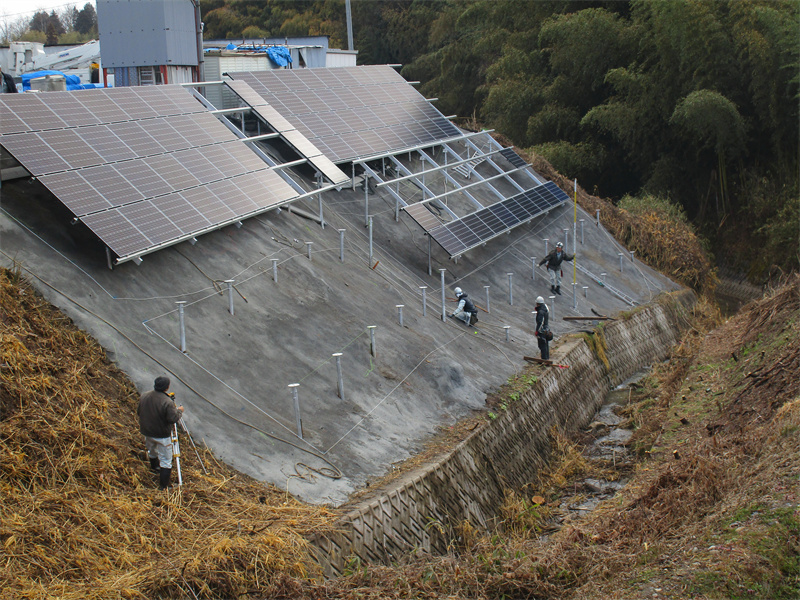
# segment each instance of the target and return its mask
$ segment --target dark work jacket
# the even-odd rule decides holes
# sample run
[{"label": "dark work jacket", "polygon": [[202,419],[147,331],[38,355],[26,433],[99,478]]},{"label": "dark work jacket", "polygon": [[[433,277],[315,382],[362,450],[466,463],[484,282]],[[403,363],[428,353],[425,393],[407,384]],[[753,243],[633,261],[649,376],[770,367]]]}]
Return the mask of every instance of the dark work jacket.
[{"label": "dark work jacket", "polygon": [[141,433],[147,437],[164,438],[171,436],[172,425],[178,422],[182,415],[173,400],[166,393],[153,390],[142,395],[139,402],[137,412],[139,416]]},{"label": "dark work jacket", "polygon": [[549,330],[549,311],[545,304],[539,306],[536,310],[536,333],[544,332]]},{"label": "dark work jacket", "polygon": [[465,302],[463,310],[468,313],[476,313],[477,309],[476,308],[466,293],[462,293],[462,295],[458,298],[459,304],[462,300]]},{"label": "dark work jacket", "polygon": [[564,260],[571,261],[574,259],[574,255],[568,255],[563,249],[560,253],[556,250],[554,250],[546,256],[538,265],[546,264],[547,268],[551,270],[557,270]]},{"label": "dark work jacket", "polygon": [[2,75],[4,81],[8,89],[8,93],[18,93],[18,91],[12,76],[8,73],[3,72]]}]

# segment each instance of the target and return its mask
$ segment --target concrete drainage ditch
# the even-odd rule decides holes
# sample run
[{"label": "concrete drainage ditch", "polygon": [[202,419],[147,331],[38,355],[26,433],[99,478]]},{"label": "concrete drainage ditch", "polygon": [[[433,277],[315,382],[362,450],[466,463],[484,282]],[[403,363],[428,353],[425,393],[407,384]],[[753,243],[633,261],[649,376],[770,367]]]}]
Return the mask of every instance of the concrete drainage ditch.
[{"label": "concrete drainage ditch", "polygon": [[[608,393],[603,404],[594,416],[588,427],[588,436],[594,440],[585,448],[585,456],[589,462],[594,462],[602,466],[610,465],[616,473],[624,473],[634,460],[627,445],[633,433],[631,429],[619,427],[623,419],[616,413],[629,402],[633,384],[646,375],[646,371],[641,371]],[[618,480],[608,480],[589,477],[575,486],[574,493],[565,495],[561,500],[560,509],[567,514],[574,513],[576,518],[584,516],[593,510],[597,505],[611,497],[624,488],[628,481],[623,474]]]}]

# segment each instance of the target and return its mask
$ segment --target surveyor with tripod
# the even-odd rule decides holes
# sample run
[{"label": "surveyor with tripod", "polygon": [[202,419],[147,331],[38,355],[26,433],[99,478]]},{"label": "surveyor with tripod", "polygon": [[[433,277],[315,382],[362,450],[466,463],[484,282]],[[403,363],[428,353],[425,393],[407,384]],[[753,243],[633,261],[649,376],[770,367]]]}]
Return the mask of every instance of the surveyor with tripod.
[{"label": "surveyor with tripod", "polygon": [[159,488],[163,490],[171,487],[170,483],[173,457],[173,435],[177,438],[176,424],[180,422],[184,410],[183,406],[176,406],[173,394],[169,394],[170,378],[163,376],[158,376],[154,382],[154,389],[142,395],[139,401],[137,411],[140,423],[140,431],[144,436],[151,470],[159,475]]}]

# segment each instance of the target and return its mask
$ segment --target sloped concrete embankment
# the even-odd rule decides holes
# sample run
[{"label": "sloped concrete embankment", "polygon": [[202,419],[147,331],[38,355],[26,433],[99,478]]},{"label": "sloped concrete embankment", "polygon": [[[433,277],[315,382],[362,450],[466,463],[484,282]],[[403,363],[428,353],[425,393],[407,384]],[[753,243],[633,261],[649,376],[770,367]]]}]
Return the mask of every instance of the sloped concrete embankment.
[{"label": "sloped concrete embankment", "polygon": [[521,489],[546,463],[550,449],[552,428],[557,425],[568,430],[585,426],[600,407],[608,391],[644,367],[665,358],[689,324],[685,313],[696,300],[691,290],[661,296],[656,302],[627,314],[603,326],[609,368],[597,357],[582,338],[571,338],[554,352],[555,360],[569,365],[569,369],[547,369],[519,400],[440,459],[404,475],[353,507],[339,522],[335,532],[314,540],[327,575],[341,574],[355,556],[361,561],[389,562],[415,548],[434,554],[444,553],[458,536],[457,529],[466,520],[474,526],[490,530],[495,526],[506,489]]}]

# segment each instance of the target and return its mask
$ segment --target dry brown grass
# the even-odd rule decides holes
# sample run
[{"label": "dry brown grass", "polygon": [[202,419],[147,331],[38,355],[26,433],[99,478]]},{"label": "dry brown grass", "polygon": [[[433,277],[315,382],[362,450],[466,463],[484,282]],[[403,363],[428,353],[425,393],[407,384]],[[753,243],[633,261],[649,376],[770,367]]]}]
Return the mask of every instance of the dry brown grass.
[{"label": "dry brown grass", "polygon": [[[603,226],[621,243],[630,250],[636,251],[636,256],[649,265],[702,294],[711,294],[716,280],[711,262],[698,237],[688,224],[654,208],[634,215],[604,199],[591,195],[578,186],[578,204],[593,216],[599,208]],[[518,148],[515,150],[528,161],[538,173],[553,181],[572,198],[575,184],[557,172],[547,160],[540,156]]]},{"label": "dry brown grass", "polygon": [[[3,563],[0,584],[2,598],[80,598],[237,597],[251,590],[283,589],[287,576],[299,581],[318,574],[318,567],[309,557],[306,536],[329,526],[332,514],[321,508],[306,506],[280,492],[221,467],[208,452],[201,452],[210,472],[205,476],[195,455],[184,451],[182,461],[185,486],[169,493],[159,492],[141,457],[143,445],[134,413],[138,395],[131,382],[107,360],[100,346],[49,305],[12,271],[0,270],[0,541]],[[190,447],[188,439],[181,439],[184,450]]]}]

